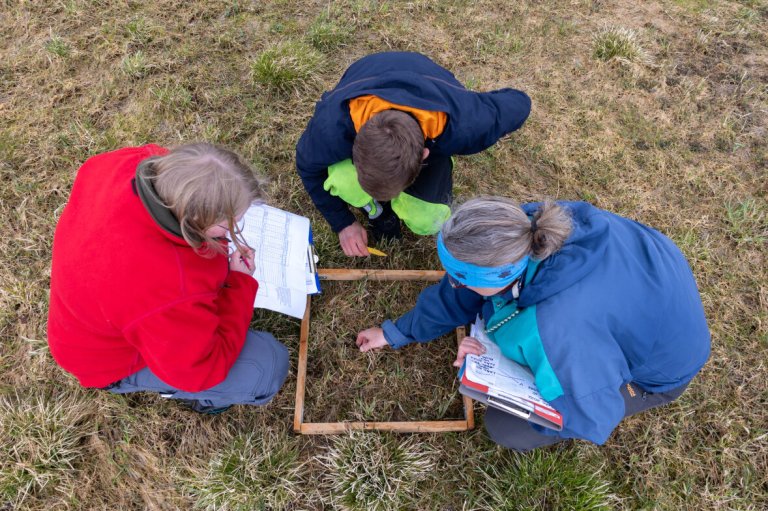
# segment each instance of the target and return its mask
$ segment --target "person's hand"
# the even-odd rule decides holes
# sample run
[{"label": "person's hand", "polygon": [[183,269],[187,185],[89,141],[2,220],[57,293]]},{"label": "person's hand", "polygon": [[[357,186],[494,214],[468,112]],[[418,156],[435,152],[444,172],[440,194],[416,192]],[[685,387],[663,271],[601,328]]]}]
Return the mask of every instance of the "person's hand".
[{"label": "person's hand", "polygon": [[255,268],[254,252],[249,249],[244,249],[244,251],[235,250],[229,257],[229,267],[231,271],[238,271],[249,275],[253,275]]},{"label": "person's hand", "polygon": [[485,347],[475,338],[467,336],[463,338],[458,348],[457,358],[452,365],[455,367],[461,367],[467,354],[481,355],[485,353],[486,351]]},{"label": "person's hand", "polygon": [[350,257],[356,256],[365,257],[369,256],[367,249],[367,245],[368,239],[366,230],[359,222],[355,222],[341,230],[338,235],[341,248],[345,254]]},{"label": "person's hand", "polygon": [[372,350],[376,350],[388,345],[382,329],[377,327],[373,327],[362,331],[357,334],[356,344],[359,348],[361,352],[366,352]]}]

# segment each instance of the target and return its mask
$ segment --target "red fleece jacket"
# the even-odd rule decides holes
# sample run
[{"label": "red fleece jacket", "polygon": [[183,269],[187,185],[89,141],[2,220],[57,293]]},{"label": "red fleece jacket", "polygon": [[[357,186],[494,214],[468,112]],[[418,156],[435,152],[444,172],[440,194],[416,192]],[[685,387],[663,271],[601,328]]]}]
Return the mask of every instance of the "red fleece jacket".
[{"label": "red fleece jacket", "polygon": [[59,221],[54,237],[48,333],[50,351],[57,362],[87,387],[106,386],[148,366],[161,380],[175,388],[192,392],[207,389],[223,381],[242,349],[251,317],[258,284],[252,277],[240,272],[229,272],[227,258],[223,255],[207,258],[197,254],[184,240],[164,230],[154,221],[136,193],[132,183],[138,163],[149,156],[167,153],[166,149],[152,145],[100,154],[88,160],[79,170],[68,202]]}]

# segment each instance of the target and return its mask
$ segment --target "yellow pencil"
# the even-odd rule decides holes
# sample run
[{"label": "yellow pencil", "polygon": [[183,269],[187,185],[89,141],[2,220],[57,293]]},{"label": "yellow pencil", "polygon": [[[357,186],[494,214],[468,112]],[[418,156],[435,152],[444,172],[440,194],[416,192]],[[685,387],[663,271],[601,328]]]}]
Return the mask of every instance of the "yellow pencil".
[{"label": "yellow pencil", "polygon": [[388,255],[387,254],[381,251],[374,248],[368,247],[367,248],[367,252],[368,250],[369,254],[378,256],[382,257],[386,257]]}]

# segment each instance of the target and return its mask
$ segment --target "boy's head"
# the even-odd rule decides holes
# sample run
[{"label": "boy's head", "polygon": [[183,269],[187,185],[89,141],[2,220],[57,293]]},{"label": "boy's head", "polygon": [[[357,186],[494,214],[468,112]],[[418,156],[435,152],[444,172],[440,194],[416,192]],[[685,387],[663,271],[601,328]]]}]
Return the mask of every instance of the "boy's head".
[{"label": "boy's head", "polygon": [[424,135],[418,122],[407,113],[395,110],[386,110],[371,117],[360,129],[353,144],[353,159],[356,169],[360,186],[375,199],[384,201],[392,199],[414,182],[420,169],[424,155]]}]

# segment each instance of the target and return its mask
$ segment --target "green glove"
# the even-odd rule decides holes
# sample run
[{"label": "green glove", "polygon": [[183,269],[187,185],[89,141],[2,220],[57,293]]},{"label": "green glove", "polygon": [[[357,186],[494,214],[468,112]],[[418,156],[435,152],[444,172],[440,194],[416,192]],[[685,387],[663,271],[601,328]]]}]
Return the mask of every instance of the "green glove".
[{"label": "green glove", "polygon": [[358,208],[365,208],[371,218],[375,218],[380,212],[380,208],[375,200],[363,190],[358,181],[356,169],[351,159],[347,159],[328,166],[328,177],[325,181],[323,186],[331,195],[339,197],[347,203]]}]

